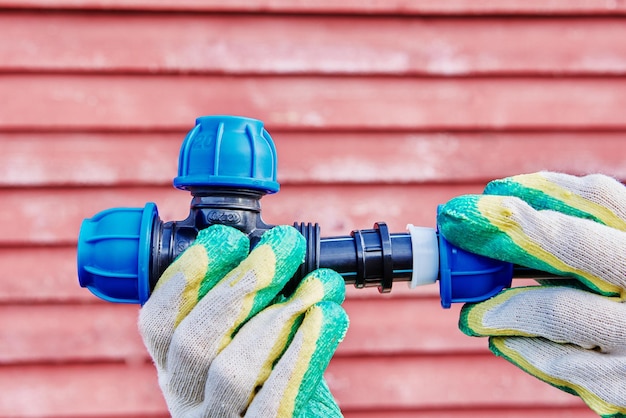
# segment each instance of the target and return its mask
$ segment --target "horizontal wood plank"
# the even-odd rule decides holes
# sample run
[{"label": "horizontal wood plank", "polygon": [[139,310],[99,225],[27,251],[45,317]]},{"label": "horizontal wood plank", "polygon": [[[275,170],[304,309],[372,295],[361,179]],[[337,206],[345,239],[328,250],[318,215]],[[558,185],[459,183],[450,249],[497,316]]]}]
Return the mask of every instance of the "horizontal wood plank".
[{"label": "horizontal wood plank", "polygon": [[[467,410],[480,409],[490,404],[491,408],[508,409],[558,407],[570,408],[583,406],[580,399],[560,391],[533,378],[502,359],[489,355],[473,355],[456,357],[434,356],[397,356],[385,358],[333,358],[326,373],[328,383],[343,411],[384,410],[436,410],[462,407]],[[156,372],[150,363],[132,364],[102,364],[15,366],[3,366],[0,375],[0,416],[27,417],[86,416],[96,411],[102,416],[163,414],[165,406],[157,385]],[[440,373],[445,364],[446,373]]]},{"label": "horizontal wood plank", "polygon": [[[271,133],[277,148],[278,162],[278,181],[283,185],[311,184],[358,183],[479,183],[515,174],[545,170],[582,174],[599,172],[626,179],[626,132],[582,132],[560,133],[532,132],[451,132],[431,133],[409,132],[363,132],[359,133],[325,132],[294,132],[277,130]],[[145,185],[170,186],[177,173],[179,149],[186,131],[172,133],[154,132],[141,133],[89,132],[32,133],[0,132],[0,141],[3,151],[0,155],[0,185],[4,187],[95,186]]]},{"label": "horizontal wood plank", "polygon": [[[503,406],[562,406],[566,407],[583,404],[580,399],[551,387],[524,373],[503,359],[497,358],[490,354],[485,355],[429,356],[397,356],[380,358],[337,358],[332,360],[326,373],[326,378],[341,407],[347,410],[354,408],[361,410],[381,408],[442,408],[460,407],[469,408],[487,405],[494,407]],[[442,367],[445,363],[445,374]]]},{"label": "horizontal wood plank", "polygon": [[263,120],[270,130],[279,128],[302,129],[380,130],[521,129],[625,129],[626,123],[622,110],[626,105],[626,78],[557,78],[439,79],[376,77],[295,77],[169,76],[34,75],[14,74],[0,77],[0,97],[12,97],[4,104],[0,119],[0,130],[39,130],[56,129],[105,130],[188,129],[199,114],[220,114],[243,115]]},{"label": "horizontal wood plank", "polygon": [[100,303],[89,305],[16,305],[0,306],[0,336],[4,342],[0,348],[0,364],[27,364],[105,362],[145,363],[149,358],[140,337],[137,326],[138,305]]},{"label": "horizontal wood plank", "polygon": [[131,185],[172,185],[172,180],[177,174],[178,154],[185,132],[173,134],[163,133],[92,133],[88,132],[76,133],[69,132],[55,133],[18,133],[0,132],[0,141],[3,151],[0,161],[0,184],[6,187],[17,186],[59,186],[106,185],[110,186]]},{"label": "horizontal wood plank", "polygon": [[[0,247],[0,265],[4,266],[3,273],[0,277],[0,304],[17,304],[21,305],[50,303],[57,304],[93,303],[100,301],[87,290],[79,287],[77,272],[76,250],[75,246],[31,247]],[[358,289],[351,285],[346,288],[347,299],[369,300],[394,299],[439,298],[439,289],[437,284],[409,289],[406,282],[394,283],[391,293],[381,295],[376,288]],[[515,285],[529,285],[535,282],[531,280],[516,279]]]},{"label": "horizontal wood plank", "polygon": [[436,409],[409,410],[401,411],[396,410],[354,411],[344,411],[344,418],[379,418],[383,417],[388,418],[527,418],[531,417],[550,418],[596,418],[597,414],[593,413],[587,406],[579,406],[578,407],[534,408],[511,408],[507,409],[493,408],[480,408]]},{"label": "horizontal wood plank", "polygon": [[[407,223],[425,226],[434,226],[437,206],[458,195],[469,193],[478,193],[482,190],[483,184],[451,185],[447,184],[399,185],[381,185],[285,186],[278,194],[265,196],[261,202],[265,222],[272,224],[292,224],[296,222],[319,222],[323,236],[348,235],[354,229],[369,229],[377,221],[386,221],[391,232],[404,232]],[[46,189],[10,189],[0,190],[0,219],[19,219],[25,222],[8,222],[0,239],[0,246],[57,245],[75,245],[82,220],[108,208],[121,207],[144,207],[146,202],[155,202],[159,210],[160,218],[165,221],[186,219],[188,213],[190,194],[170,187],[124,188]]]},{"label": "horizontal wood plank", "polygon": [[[460,332],[457,326],[461,304],[455,304],[449,309],[442,309],[438,296],[430,298],[406,298],[398,299],[386,298],[379,295],[380,299],[349,299],[343,304],[350,319],[350,327],[345,339],[339,346],[337,354],[354,356],[367,355],[396,355],[404,353],[415,354],[438,354],[487,353],[487,340],[468,337]],[[438,290],[438,284],[429,286]]]},{"label": "horizontal wood plank", "polygon": [[0,368],[0,390],[3,394],[0,398],[0,417],[48,417],[129,416],[140,417],[165,415],[167,411],[156,377],[156,371],[152,365],[141,362],[136,364],[111,364],[89,365],[82,364],[66,365],[9,366]]},{"label": "horizontal wood plank", "polygon": [[90,292],[79,287],[77,268],[76,250],[75,246],[67,247],[31,247],[27,246],[22,248],[8,247],[0,248],[0,264],[4,267],[3,272],[0,276],[0,304],[7,304],[16,303],[24,305],[50,302],[55,303],[94,302],[95,298]]},{"label": "horizontal wood plank", "polygon": [[[100,301],[87,290],[79,287],[77,271],[76,246],[50,246],[32,247],[0,247],[0,263],[3,267],[3,273],[0,277],[0,304],[18,304],[23,305],[49,303],[59,304],[92,303]],[[394,285],[392,293],[381,295],[376,288],[357,289],[349,284],[347,288],[347,297],[351,299],[407,298],[438,297],[439,291],[438,286],[425,286],[410,290],[404,281]]]},{"label": "horizontal wood plank", "polygon": [[349,0],[338,2],[331,0],[316,1],[312,0],[294,2],[289,0],[241,0],[225,2],[217,0],[184,0],[173,2],[165,0],[2,0],[0,6],[19,9],[34,8],[95,10],[184,11],[242,12],[261,13],[351,13],[370,14],[377,13],[435,15],[472,15],[493,14],[498,15],[521,14],[538,15],[625,14],[626,8],[621,2],[609,2],[590,0],[554,0],[547,2],[539,0],[526,1],[522,0],[454,0],[443,2],[436,0],[415,0],[369,1]]},{"label": "horizontal wood plank", "polygon": [[[103,303],[78,305],[0,305],[0,340],[5,342],[0,346],[0,364],[18,363],[23,364],[102,362],[124,362],[131,363],[148,359],[137,329],[138,305]],[[345,340],[339,346],[336,356],[378,356],[403,354],[436,354],[487,353],[487,343],[485,339],[467,337],[457,329],[460,304],[448,310],[441,308],[438,298],[390,298],[380,295],[376,299],[347,299],[344,306],[350,318],[350,327]]]},{"label": "horizontal wood plank", "polygon": [[387,17],[271,16],[248,15],[122,14],[30,14],[0,13],[0,72],[39,71],[155,74],[160,73],[303,74],[471,75],[609,74],[618,75],[626,73],[626,26],[622,20],[614,18],[581,19],[458,19],[413,19]]}]

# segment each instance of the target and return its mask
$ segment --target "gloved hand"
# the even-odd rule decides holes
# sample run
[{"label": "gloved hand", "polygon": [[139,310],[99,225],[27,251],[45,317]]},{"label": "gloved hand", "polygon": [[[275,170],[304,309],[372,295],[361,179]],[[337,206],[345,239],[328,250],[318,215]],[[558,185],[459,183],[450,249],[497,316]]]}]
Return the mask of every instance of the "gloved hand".
[{"label": "gloved hand", "polygon": [[470,336],[490,336],[490,349],[532,375],[565,391],[578,395],[598,414],[605,417],[622,417],[626,415],[626,188],[614,179],[601,175],[580,177],[548,172],[543,172],[497,180],[487,185],[484,195],[460,196],[442,206],[438,219],[440,231],[449,241],[468,251],[576,279],[541,281],[542,285],[509,289],[484,302],[464,305],[461,313],[460,329]]},{"label": "gloved hand", "polygon": [[230,227],[216,225],[200,231],[196,240],[163,274],[150,298],[140,311],[139,326],[143,339],[157,367],[159,383],[171,414],[175,417],[241,417],[341,416],[340,411],[323,379],[323,373],[338,344],[343,338],[348,326],[347,316],[341,305],[345,295],[345,282],[336,272],[324,269],[310,273],[288,299],[277,295],[304,259],[305,240],[293,227],[278,226],[265,233],[258,244],[248,255],[249,241],[244,234]]}]

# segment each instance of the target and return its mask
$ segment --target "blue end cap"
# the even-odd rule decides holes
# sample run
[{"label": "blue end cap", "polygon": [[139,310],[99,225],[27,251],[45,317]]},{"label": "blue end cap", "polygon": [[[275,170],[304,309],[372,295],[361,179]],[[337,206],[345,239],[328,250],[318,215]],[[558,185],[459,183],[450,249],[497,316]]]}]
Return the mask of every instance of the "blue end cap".
[{"label": "blue end cap", "polygon": [[260,120],[234,116],[207,116],[196,119],[196,125],[187,135],[181,147],[179,159],[178,175],[174,180],[174,187],[187,190],[202,187],[226,187],[258,190],[267,193],[276,193],[279,189],[279,184],[276,180],[277,166],[277,157],[274,142]]},{"label": "blue end cap", "polygon": [[153,224],[158,217],[155,203],[147,203],[144,208],[114,208],[103,211],[90,218],[83,221],[79,235],[77,254],[79,283],[100,298],[110,302],[144,304],[150,293],[149,276],[151,253],[151,244]]},{"label": "blue end cap", "polygon": [[511,285],[513,273],[513,264],[468,252],[451,244],[439,232],[440,282],[440,294],[442,307],[449,308],[452,303],[479,302],[490,298]]}]

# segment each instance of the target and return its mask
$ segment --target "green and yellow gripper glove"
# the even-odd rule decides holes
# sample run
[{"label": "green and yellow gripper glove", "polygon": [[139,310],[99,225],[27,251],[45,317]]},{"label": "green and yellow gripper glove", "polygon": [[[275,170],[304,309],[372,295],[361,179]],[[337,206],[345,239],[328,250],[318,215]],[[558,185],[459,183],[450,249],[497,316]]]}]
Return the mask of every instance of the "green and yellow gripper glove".
[{"label": "green and yellow gripper glove", "polygon": [[341,413],[323,378],[323,374],[338,344],[343,338],[348,326],[347,316],[341,305],[345,295],[345,283],[337,273],[326,269],[317,270],[309,274],[289,298],[280,297],[279,293],[304,259],[305,247],[304,237],[292,227],[278,226],[265,233],[249,254],[249,240],[243,233],[227,226],[215,225],[201,231],[196,240],[163,274],[150,298],[140,311],[139,324],[142,337],[157,367],[159,383],[171,414],[175,417],[336,417]]},{"label": "green and yellow gripper glove", "polygon": [[604,417],[625,417],[626,410],[626,188],[616,180],[600,174],[581,177],[549,172],[543,172],[493,181],[488,184],[483,195],[461,196],[450,201],[441,208],[438,220],[440,231],[449,241],[468,251],[568,277],[574,279],[541,281],[541,285],[508,289],[485,302],[464,305],[461,313],[460,329],[470,336],[489,336],[491,350],[532,375],[558,388],[581,397],[593,411]]}]

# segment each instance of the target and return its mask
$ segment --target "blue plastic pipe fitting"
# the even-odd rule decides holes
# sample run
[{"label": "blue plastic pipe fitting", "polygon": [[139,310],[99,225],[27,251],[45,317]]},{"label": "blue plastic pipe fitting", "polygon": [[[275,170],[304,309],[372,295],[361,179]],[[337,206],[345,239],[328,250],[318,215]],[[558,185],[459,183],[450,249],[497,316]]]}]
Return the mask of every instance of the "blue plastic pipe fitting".
[{"label": "blue plastic pipe fitting", "polygon": [[[178,173],[173,182],[175,187],[192,193],[189,217],[180,221],[161,222],[155,203],[148,203],[142,208],[112,208],[83,221],[79,235],[77,256],[79,284],[106,301],[144,304],[159,277],[171,262],[193,242],[199,231],[213,224],[225,224],[241,230],[250,237],[253,246],[262,234],[273,226],[264,223],[261,217],[260,199],[266,194],[279,192],[279,184],[276,179],[277,159],[274,142],[260,120],[231,116],[205,116],[197,119],[195,126],[185,137],[180,151]],[[516,269],[526,275],[534,273],[513,265],[467,252],[450,244],[440,235],[432,231],[436,248],[425,256],[417,256],[421,249],[411,233],[391,234],[384,223],[380,222],[371,229],[354,231],[348,236],[321,238],[318,224],[298,223],[293,225],[307,238],[306,260],[282,292],[289,294],[307,273],[321,267],[333,268],[344,277],[346,283],[361,287],[377,286],[381,292],[389,292],[394,281],[414,281],[414,274],[425,264],[431,265],[426,282],[440,281],[441,306],[450,307],[450,303],[485,300],[509,285]]]}]

